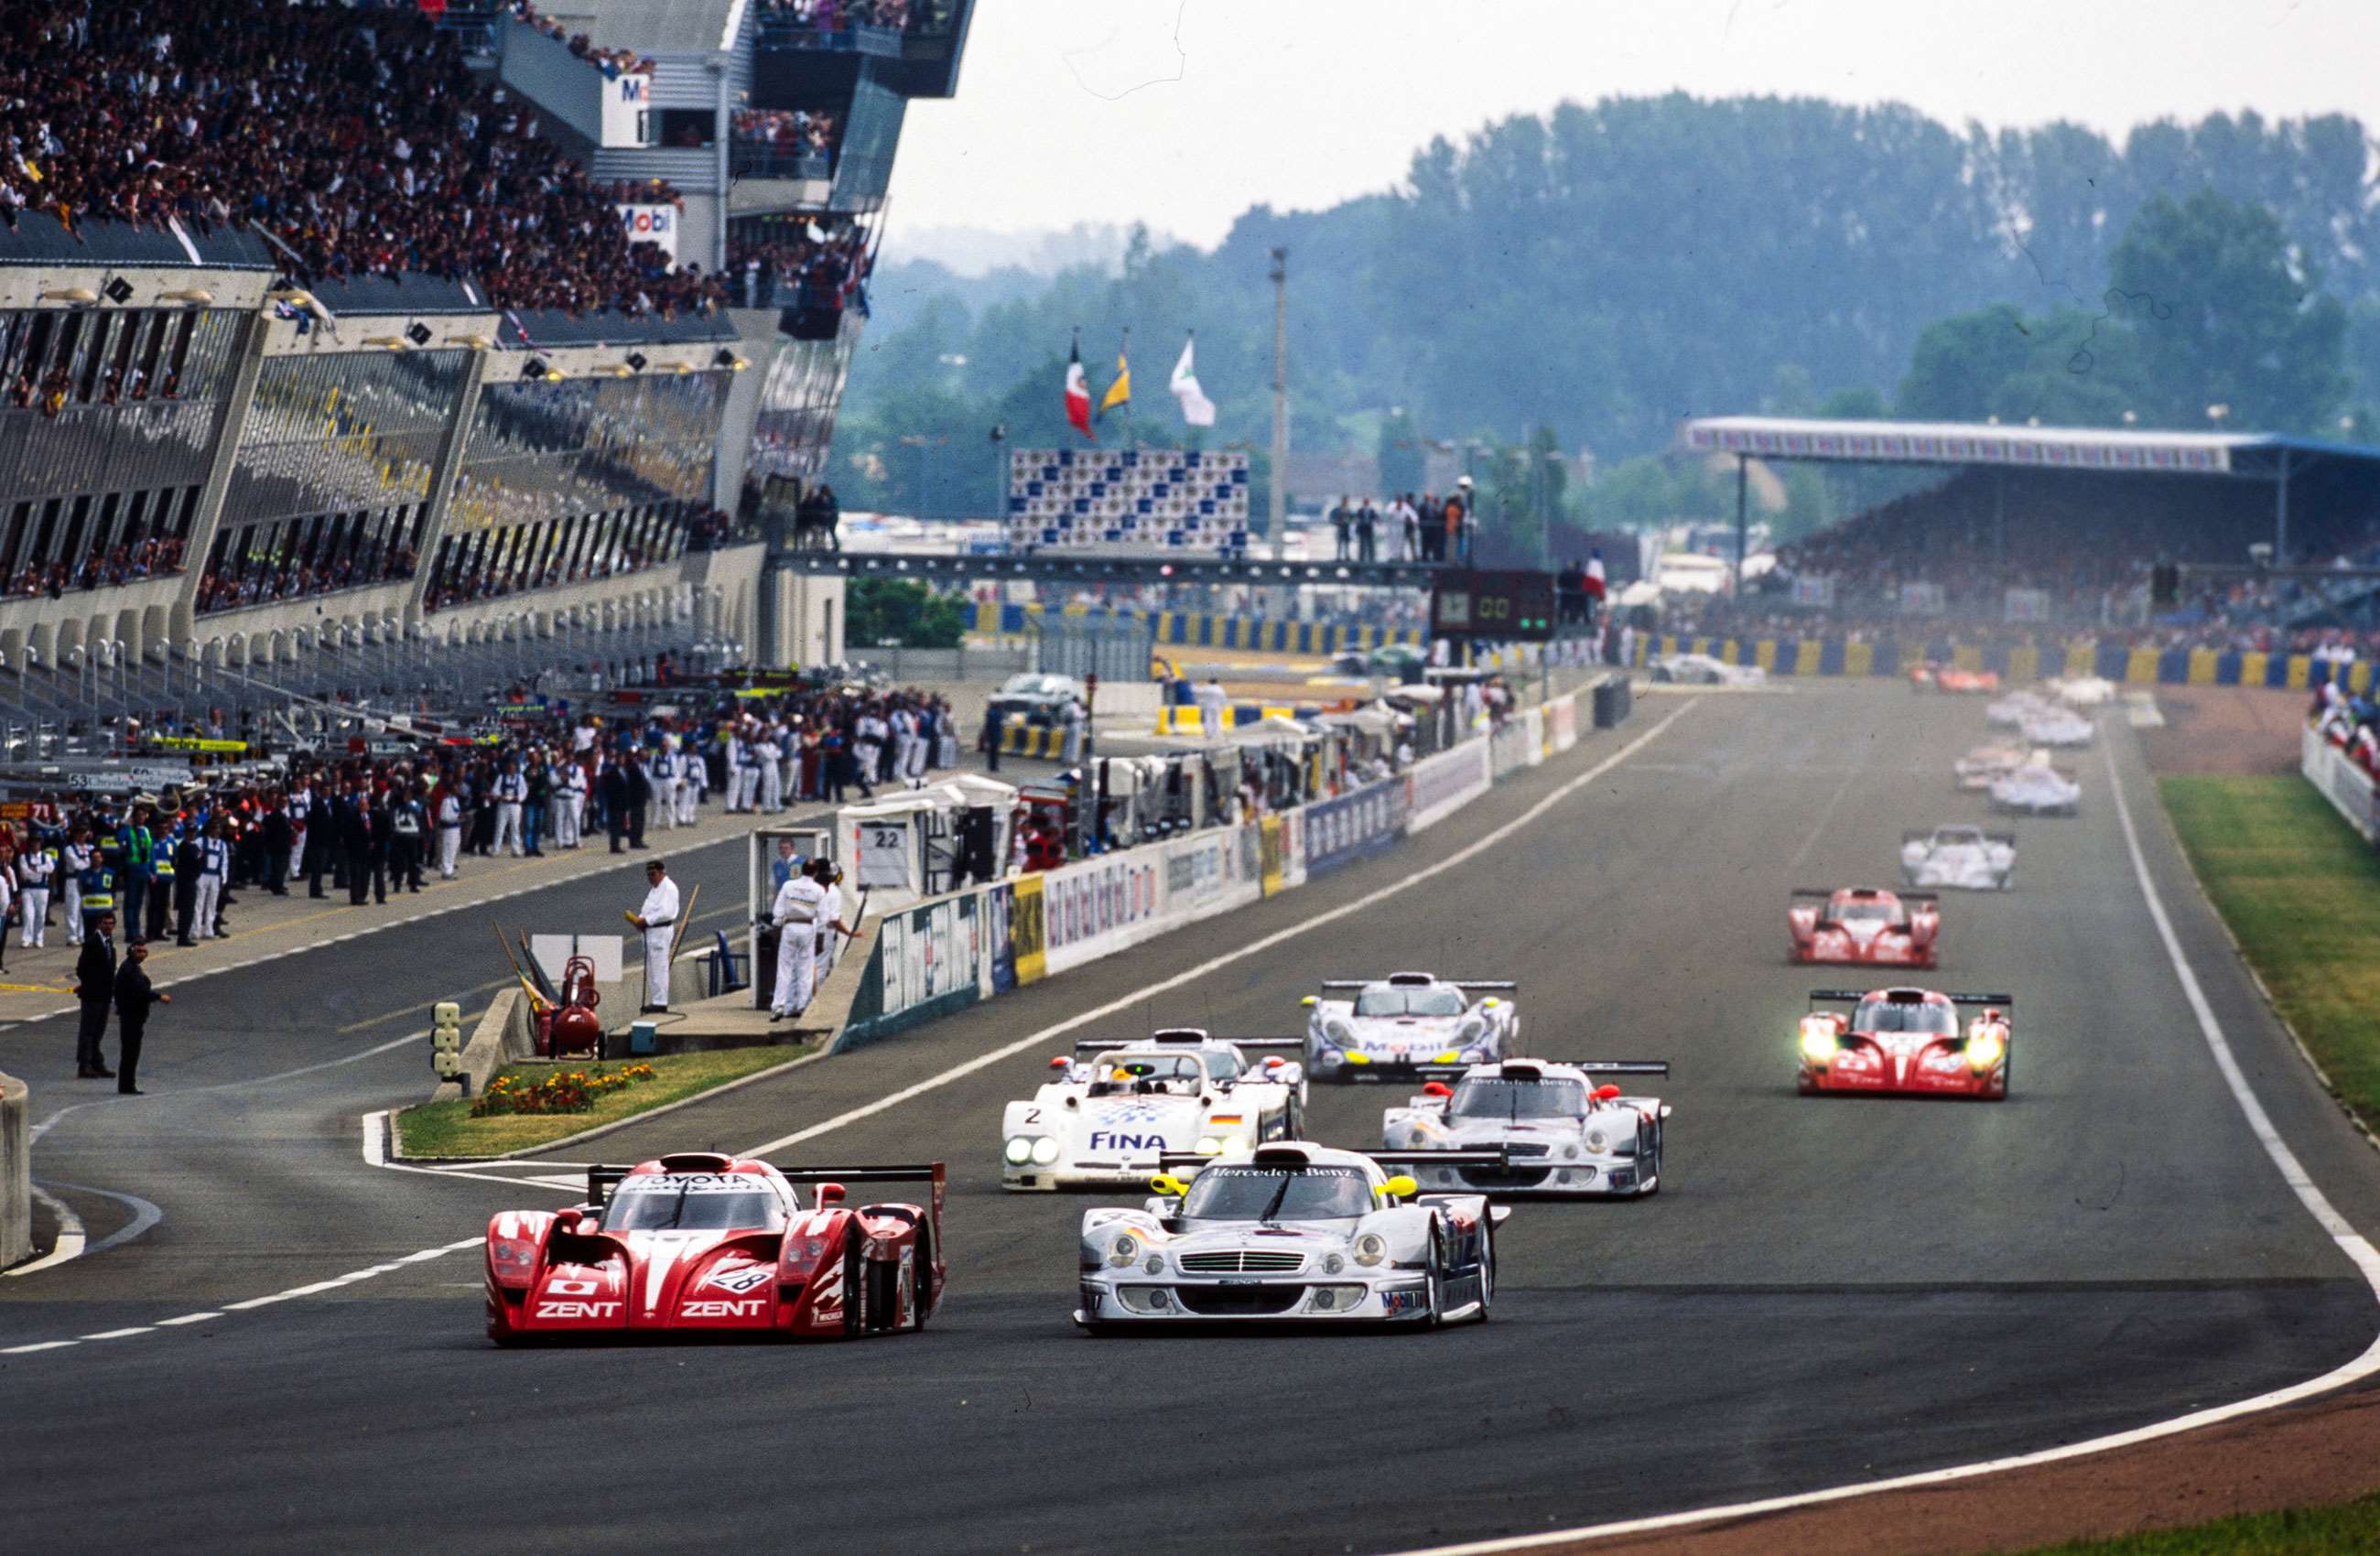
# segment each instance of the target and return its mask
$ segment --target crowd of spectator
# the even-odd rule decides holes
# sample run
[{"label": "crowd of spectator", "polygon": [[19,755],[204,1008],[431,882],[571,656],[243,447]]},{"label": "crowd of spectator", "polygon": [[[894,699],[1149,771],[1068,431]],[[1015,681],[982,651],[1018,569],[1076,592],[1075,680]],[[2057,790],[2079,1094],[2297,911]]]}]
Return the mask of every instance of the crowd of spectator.
[{"label": "crowd of spectator", "polygon": [[822,110],[792,109],[742,109],[734,113],[731,132],[740,144],[761,149],[787,161],[800,157],[830,155],[834,149],[840,127],[839,116]]},{"label": "crowd of spectator", "polygon": [[743,233],[729,244],[729,274],[739,276],[745,306],[768,306],[788,290],[802,293],[798,306],[842,309],[856,302],[865,311],[865,284],[873,268],[868,232],[846,219],[830,228],[807,216],[741,225]]},{"label": "crowd of spectator", "polygon": [[345,589],[412,577],[419,559],[411,547],[396,547],[382,557],[343,557],[322,565],[284,560],[279,565],[239,578],[212,572],[202,573],[194,609],[201,613],[293,600]]},{"label": "crowd of spectator", "polygon": [[[673,687],[674,714],[609,717],[534,698],[528,687],[515,687],[492,709],[491,732],[387,757],[290,751],[268,767],[252,749],[232,774],[154,792],[111,796],[59,791],[37,796],[19,818],[0,821],[0,881],[12,886],[36,877],[51,881],[50,914],[79,940],[81,898],[102,893],[114,901],[125,934],[187,943],[225,930],[240,892],[344,893],[356,905],[420,890],[432,878],[456,879],[473,857],[526,857],[607,843],[613,852],[649,848],[648,834],[695,823],[714,799],[731,813],[781,812],[796,801],[840,801],[882,784],[916,783],[959,760],[956,723],[946,700],[928,691],[823,685],[749,697],[716,688]],[[212,918],[192,921],[207,839],[229,845]],[[219,710],[204,728],[221,737],[226,727]],[[674,681],[665,656],[656,670],[664,686]]]},{"label": "crowd of spectator", "polygon": [[762,0],[762,15],[771,21],[800,30],[832,32],[856,26],[895,30],[922,30],[946,21],[948,6],[920,3],[917,0]]},{"label": "crowd of spectator", "polygon": [[151,577],[181,573],[184,541],[171,537],[153,537],[133,544],[119,544],[102,553],[94,551],[76,565],[62,560],[42,566],[28,566],[8,581],[6,593],[11,596],[56,598],[67,590],[87,590],[136,582]]},{"label": "crowd of spectator", "polygon": [[600,69],[608,80],[625,75],[650,75],[657,66],[650,56],[639,56],[635,51],[597,47],[586,33],[573,33],[560,21],[542,16],[528,0],[514,0],[509,11],[523,24],[565,45],[572,54]]},{"label": "crowd of spectator", "polygon": [[267,232],[308,284],[373,274],[475,275],[501,307],[674,315],[726,303],[724,288],[695,265],[676,271],[657,246],[625,244],[614,206],[678,201],[667,185],[608,186],[593,181],[541,128],[534,113],[500,83],[467,69],[456,41],[415,12],[256,0],[179,0],[99,6],[91,0],[0,0],[0,34],[13,45],[0,56],[0,221],[28,206],[53,213],[70,230],[97,218],[156,228],[176,218],[200,234],[225,225]]}]

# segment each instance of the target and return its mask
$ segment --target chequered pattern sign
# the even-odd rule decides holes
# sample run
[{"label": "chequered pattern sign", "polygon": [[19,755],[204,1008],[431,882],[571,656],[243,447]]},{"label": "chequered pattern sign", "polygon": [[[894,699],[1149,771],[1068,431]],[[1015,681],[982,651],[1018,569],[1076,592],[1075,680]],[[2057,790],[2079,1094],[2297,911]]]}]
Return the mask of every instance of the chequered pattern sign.
[{"label": "chequered pattern sign", "polygon": [[1246,451],[1030,449],[1011,452],[1006,536],[1011,547],[1046,549],[1114,548],[1239,553],[1246,547],[1249,509],[1249,468]]}]

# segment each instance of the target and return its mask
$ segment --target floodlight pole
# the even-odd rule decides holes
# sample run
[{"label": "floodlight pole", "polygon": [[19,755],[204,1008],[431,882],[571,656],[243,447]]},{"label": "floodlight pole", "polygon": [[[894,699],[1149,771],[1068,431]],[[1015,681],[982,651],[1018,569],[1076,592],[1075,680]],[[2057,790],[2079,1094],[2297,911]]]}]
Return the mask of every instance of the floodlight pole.
[{"label": "floodlight pole", "polygon": [[2285,445],[2279,450],[2276,504],[2274,562],[2277,566],[2288,566],[2289,486],[2290,474],[2290,450]]},{"label": "floodlight pole", "polygon": [[1748,456],[1739,453],[1736,511],[1735,607],[1739,612],[1742,609],[1748,540],[1747,516],[1748,497]]},{"label": "floodlight pole", "polygon": [[1285,530],[1285,468],[1289,442],[1286,383],[1286,310],[1287,247],[1277,247],[1270,250],[1271,267],[1269,274],[1276,292],[1273,378],[1273,407],[1269,488],[1269,523],[1276,549],[1281,544]]}]

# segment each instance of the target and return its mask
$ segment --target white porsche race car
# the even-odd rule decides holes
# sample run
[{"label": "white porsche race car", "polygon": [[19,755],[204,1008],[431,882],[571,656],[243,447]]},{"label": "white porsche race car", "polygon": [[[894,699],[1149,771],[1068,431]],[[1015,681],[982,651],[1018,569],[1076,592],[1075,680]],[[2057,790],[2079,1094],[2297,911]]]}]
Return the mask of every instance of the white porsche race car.
[{"label": "white porsche race car", "polygon": [[1914,888],[1984,890],[2000,890],[2009,887],[2015,862],[2015,837],[2012,833],[1989,831],[1970,825],[1942,825],[1929,833],[1905,833],[1900,860],[1906,883]]},{"label": "white porsche race car", "polygon": [[1993,783],[1988,793],[1993,810],[2007,814],[2073,816],[2079,814],[2081,790],[2078,781],[2051,766],[2046,749],[2023,764],[2010,770]]},{"label": "white porsche race car", "polygon": [[1142,1183],[1160,1171],[1160,1159],[1169,1152],[1209,1157],[1245,1150],[1259,1143],[1301,1137],[1306,1088],[1304,1068],[1283,1052],[1303,1047],[1300,1039],[1220,1039],[1198,1028],[1159,1031],[1146,1040],[1077,1042],[1074,1056],[1050,1059],[1050,1076],[1031,1100],[1008,1103],[1002,1119],[1002,1185],[1008,1190],[1035,1191]]},{"label": "white porsche race car", "polygon": [[2061,711],[2057,704],[2030,690],[2020,689],[1995,699],[1985,706],[1985,718],[1987,725],[1998,728],[2020,729],[2030,721]]},{"label": "white porsche race car", "polygon": [[2027,759],[2028,748],[2014,744],[1987,744],[1971,748],[1966,755],[1954,762],[1954,786],[1961,792],[1985,792],[1998,781],[2024,763]]},{"label": "white porsche race car", "polygon": [[1518,988],[1516,982],[1446,980],[1423,972],[1398,972],[1379,980],[1326,980],[1321,994],[1302,1001],[1309,1014],[1304,1064],[1306,1073],[1318,1080],[1415,1079],[1421,1067],[1467,1065],[1498,1061],[1518,1036],[1518,1011],[1510,995]]},{"label": "white porsche race car", "polygon": [[2113,701],[2119,690],[2113,681],[2095,675],[2077,677],[2053,680],[2048,684],[2059,699],[2069,706],[2078,708],[2098,707]]},{"label": "white porsche race car", "polygon": [[[1494,1195],[1644,1197],[1659,1188],[1664,1124],[1671,1110],[1658,1098],[1623,1096],[1618,1085],[1595,1086],[1591,1075],[1668,1075],[1666,1062],[1514,1060],[1471,1068],[1451,1084],[1433,1079],[1403,1107],[1385,1110],[1382,1139],[1389,1149],[1415,1153],[1403,1159],[1424,1187],[1472,1190]],[[1498,1150],[1507,1154],[1504,1166],[1452,1166],[1432,1163],[1426,1152]]]},{"label": "white porsche race car", "polygon": [[1766,685],[1767,671],[1756,665],[1730,664],[1710,654],[1682,653],[1656,658],[1650,663],[1651,678],[1656,683],[1746,687]]},{"label": "white porsche race car", "polygon": [[[1094,1332],[1166,1324],[1274,1324],[1426,1327],[1488,1318],[1495,1285],[1494,1228],[1511,1213],[1476,1193],[1429,1194],[1402,1170],[1410,1153],[1365,1153],[1291,1142],[1216,1159],[1170,1158],[1143,1208],[1087,1210],[1080,1235],[1078,1325]],[[1464,1165],[1492,1166],[1501,1153],[1458,1153]]]},{"label": "white porsche race car", "polygon": [[2057,748],[2069,748],[2089,746],[2095,737],[2095,727],[2089,718],[2064,709],[2053,709],[2024,721],[2020,727],[2026,741],[2034,746]]}]

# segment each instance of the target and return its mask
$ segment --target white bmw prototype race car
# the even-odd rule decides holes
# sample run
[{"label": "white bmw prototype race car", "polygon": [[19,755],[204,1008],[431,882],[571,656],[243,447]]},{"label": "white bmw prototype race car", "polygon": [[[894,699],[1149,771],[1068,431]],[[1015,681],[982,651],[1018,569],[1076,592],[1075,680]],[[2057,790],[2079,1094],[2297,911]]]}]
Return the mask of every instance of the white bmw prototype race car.
[{"label": "white bmw prototype race car", "polygon": [[2095,675],[2050,681],[2049,685],[2058,697],[2069,706],[2080,708],[2095,707],[2109,703],[2117,697],[2119,688],[2111,680]]},{"label": "white bmw prototype race car", "polygon": [[1990,890],[2007,889],[2015,863],[2015,835],[2011,833],[1989,831],[1970,825],[1942,825],[1929,833],[1905,833],[1900,860],[1906,883],[1916,888]]},{"label": "white bmw prototype race car", "polygon": [[1008,1103],[1002,1119],[1002,1183],[1006,1190],[1037,1191],[1142,1183],[1159,1171],[1166,1152],[1209,1156],[1240,1151],[1264,1142],[1300,1137],[1306,1084],[1303,1066],[1282,1054],[1304,1046],[1300,1039],[1218,1039],[1198,1028],[1162,1030],[1143,1040],[1094,1040],[1076,1043],[1074,1057],[1052,1057],[1048,1079],[1031,1100]]},{"label": "white bmw prototype race car", "polygon": [[1518,1036],[1518,1011],[1510,996],[1517,988],[1516,982],[1446,980],[1422,972],[1398,972],[1379,980],[1325,980],[1320,996],[1306,996],[1303,1002],[1308,1012],[1305,1066],[1307,1074],[1321,1080],[1415,1079],[1422,1066],[1466,1065],[1497,1061]]},{"label": "white bmw prototype race car", "polygon": [[1993,783],[1988,793],[1993,810],[2008,814],[2078,816],[2081,793],[2079,782],[2050,765],[2046,751],[2041,751],[2029,761],[2010,771]]},{"label": "white bmw prototype race car", "polygon": [[[1382,1139],[1389,1149],[1414,1153],[1402,1159],[1424,1186],[1471,1190],[1493,1195],[1643,1197],[1658,1191],[1665,1121],[1671,1110],[1657,1097],[1624,1097],[1619,1085],[1595,1086],[1591,1074],[1667,1076],[1667,1062],[1515,1059],[1471,1068],[1451,1086],[1434,1079],[1403,1107],[1385,1110]],[[1431,1161],[1432,1151],[1466,1152],[1501,1149],[1508,1160],[1503,1166],[1452,1166]]]},{"label": "white bmw prototype race car", "polygon": [[[1495,1287],[1494,1228],[1511,1213],[1476,1193],[1430,1194],[1400,1170],[1411,1157],[1396,1152],[1364,1153],[1292,1142],[1215,1159],[1170,1157],[1144,1208],[1088,1210],[1081,1228],[1078,1324],[1093,1332],[1161,1324],[1432,1325],[1488,1319]],[[1465,1165],[1493,1165],[1502,1153],[1458,1153]]]},{"label": "white bmw prototype race car", "polygon": [[2024,721],[2020,727],[2026,741],[2036,746],[2053,748],[2076,748],[2089,746],[2095,736],[2095,727],[2088,717],[2062,709],[2053,709]]}]

